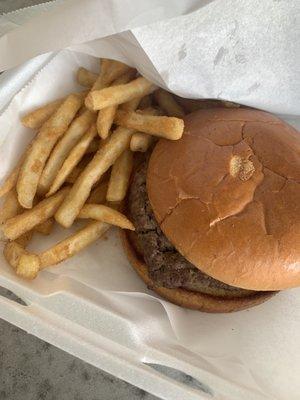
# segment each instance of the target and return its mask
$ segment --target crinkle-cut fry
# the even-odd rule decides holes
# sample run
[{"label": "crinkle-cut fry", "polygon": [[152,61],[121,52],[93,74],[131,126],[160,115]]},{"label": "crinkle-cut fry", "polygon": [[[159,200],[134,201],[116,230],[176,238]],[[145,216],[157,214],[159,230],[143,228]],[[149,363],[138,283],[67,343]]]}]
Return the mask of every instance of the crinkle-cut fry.
[{"label": "crinkle-cut fry", "polygon": [[63,103],[54,114],[43,126],[37,136],[33,141],[27,153],[20,170],[16,187],[17,189],[19,203],[25,208],[32,208],[34,198],[36,194],[38,183],[45,165],[46,161],[58,139],[64,134],[82,104],[83,100],[81,96],[71,94]]},{"label": "crinkle-cut fry", "polygon": [[77,72],[76,79],[77,77],[77,82],[82,86],[87,87],[89,88],[93,86],[96,81],[98,77],[98,74],[95,73],[90,71],[83,67],[80,67]]},{"label": "crinkle-cut fry", "polygon": [[102,222],[97,221],[90,223],[85,227],[69,237],[63,240],[49,249],[43,252],[39,256],[41,263],[41,268],[45,268],[59,263],[71,257],[82,250],[95,241],[101,237],[110,227],[110,225]]},{"label": "crinkle-cut fry", "polygon": [[168,116],[174,117],[183,118],[185,114],[184,110],[176,101],[172,94],[162,89],[158,89],[154,94],[155,99],[160,107],[166,112]]},{"label": "crinkle-cut fry", "polygon": [[[113,123],[114,117],[117,109],[117,105],[107,107],[98,112],[97,123],[97,128],[99,135],[102,139],[106,139],[109,135],[110,130]],[[129,69],[128,71],[115,80],[112,84],[112,86],[114,86],[127,83],[128,82],[132,79],[133,79],[136,73],[134,69]]]},{"label": "crinkle-cut fry", "polygon": [[132,135],[132,137],[130,143],[130,150],[134,152],[146,152],[150,147],[154,141],[155,139],[153,136],[142,132],[137,132]]},{"label": "crinkle-cut fry", "polygon": [[18,243],[14,241],[13,242],[9,242],[5,245],[3,253],[5,258],[9,264],[15,271],[17,275],[23,278],[28,279],[34,279],[37,275],[40,269],[40,260],[38,256],[29,252],[25,250],[23,246]]},{"label": "crinkle-cut fry", "polygon": [[93,204],[85,204],[81,210],[77,218],[91,219],[104,222],[112,225],[117,226],[123,229],[135,230],[135,228],[131,221],[123,214],[116,210],[112,208],[105,205]]},{"label": "crinkle-cut fry", "polygon": [[5,222],[3,226],[3,230],[4,234],[7,239],[13,240],[17,238],[26,232],[29,231],[41,223],[45,221],[53,216],[66,195],[70,189],[68,188],[63,188],[63,189],[51,197],[43,200],[36,205],[30,210],[25,210],[23,213],[9,219]]},{"label": "crinkle-cut fry", "polygon": [[97,133],[96,125],[92,124],[85,134],[82,137],[79,141],[74,147],[64,161],[61,167],[58,171],[54,180],[46,196],[47,198],[59,190],[61,186],[65,183],[66,179],[73,169],[80,161],[86,152],[87,149],[94,138],[96,137]]},{"label": "crinkle-cut fry", "polygon": [[65,133],[56,144],[47,161],[44,169],[41,175],[38,186],[38,194],[44,194],[48,191],[63,163],[65,159],[76,144],[80,140],[91,125],[96,119],[96,115],[90,111],[86,110],[79,117],[75,118]]},{"label": "crinkle-cut fry", "polygon": [[82,207],[89,196],[93,186],[101,177],[114,163],[124,150],[129,147],[131,137],[134,131],[126,128],[119,129],[116,129],[100,148],[91,161],[79,176],[68,194],[56,213],[55,216],[56,221],[65,227],[70,227],[73,223]]},{"label": "crinkle-cut fry", "polygon": [[133,166],[133,153],[127,148],[118,158],[114,164],[112,170],[110,178],[106,197],[107,201],[117,202],[121,201],[125,198],[129,184],[129,182]]},{"label": "crinkle-cut fry", "polygon": [[22,208],[19,203],[18,200],[16,191],[13,188],[6,196],[4,201],[0,209],[0,225],[1,225],[6,222],[9,218],[11,218],[15,216],[19,213],[21,212]]},{"label": "crinkle-cut fry", "polygon": [[64,99],[58,99],[38,108],[31,112],[23,116],[21,119],[22,124],[26,127],[33,129],[40,129],[41,127],[51,116],[61,105],[63,103]]},{"label": "crinkle-cut fry", "polygon": [[37,232],[43,235],[49,235],[52,231],[53,226],[55,221],[54,222],[54,218],[49,218],[49,219],[39,224],[34,228],[36,232]]},{"label": "crinkle-cut fry", "polygon": [[155,116],[137,112],[126,112],[122,110],[118,110],[116,113],[115,122],[116,124],[127,128],[132,129],[146,133],[156,136],[165,138],[171,140],[177,140],[181,138],[183,133],[184,127],[184,120],[175,117]]},{"label": "crinkle-cut fry", "polygon": [[103,181],[105,182],[102,182],[98,185],[92,190],[90,195],[86,203],[89,204],[100,204],[105,202],[106,201],[106,197],[108,186],[108,181]]},{"label": "crinkle-cut fry", "polygon": [[100,90],[91,91],[86,98],[85,104],[89,109],[94,110],[100,110],[107,107],[121,104],[129,101],[137,97],[142,97],[149,94],[153,92],[158,88],[144,77],[140,77],[126,84],[108,87]]}]

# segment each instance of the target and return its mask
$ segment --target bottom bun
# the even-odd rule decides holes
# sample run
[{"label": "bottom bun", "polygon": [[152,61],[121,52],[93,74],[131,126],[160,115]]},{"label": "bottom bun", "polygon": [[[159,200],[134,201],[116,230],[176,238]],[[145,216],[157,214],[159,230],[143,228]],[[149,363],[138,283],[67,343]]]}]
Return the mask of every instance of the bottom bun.
[{"label": "bottom bun", "polygon": [[121,230],[122,243],[128,259],[131,264],[142,280],[146,283],[147,287],[169,301],[182,307],[210,313],[227,313],[246,309],[261,304],[276,294],[278,292],[258,292],[247,297],[235,298],[224,298],[216,297],[180,288],[173,289],[157,286],[149,276],[147,267],[143,260],[139,256],[134,249],[125,230]]}]

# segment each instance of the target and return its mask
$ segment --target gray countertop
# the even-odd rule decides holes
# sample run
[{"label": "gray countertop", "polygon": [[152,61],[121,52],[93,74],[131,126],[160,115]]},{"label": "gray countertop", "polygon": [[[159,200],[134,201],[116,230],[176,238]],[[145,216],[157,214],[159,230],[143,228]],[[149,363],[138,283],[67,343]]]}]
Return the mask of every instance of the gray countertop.
[{"label": "gray countertop", "polygon": [[[0,319],[0,400],[105,400],[122,399],[138,400],[143,399],[154,400],[155,397],[100,370],[15,327]],[[41,0],[0,0],[0,14],[9,12],[21,8],[45,2]],[[13,298],[12,294],[0,287],[0,294]]]}]

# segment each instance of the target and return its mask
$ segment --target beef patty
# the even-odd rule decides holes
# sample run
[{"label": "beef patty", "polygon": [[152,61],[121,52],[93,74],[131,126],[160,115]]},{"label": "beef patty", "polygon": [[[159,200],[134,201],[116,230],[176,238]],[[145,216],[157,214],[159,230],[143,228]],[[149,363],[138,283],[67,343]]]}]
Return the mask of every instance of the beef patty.
[{"label": "beef patty", "polygon": [[202,272],[182,256],[169,241],[159,227],[150,204],[146,190],[146,183],[147,161],[145,161],[135,170],[129,192],[128,203],[128,211],[131,219],[135,226],[136,230],[130,234],[131,241],[139,254],[143,256],[145,262],[148,268],[149,275],[156,285],[168,288],[176,288],[181,287],[190,290],[222,297],[242,297],[257,292],[238,288],[231,286],[214,279]]}]

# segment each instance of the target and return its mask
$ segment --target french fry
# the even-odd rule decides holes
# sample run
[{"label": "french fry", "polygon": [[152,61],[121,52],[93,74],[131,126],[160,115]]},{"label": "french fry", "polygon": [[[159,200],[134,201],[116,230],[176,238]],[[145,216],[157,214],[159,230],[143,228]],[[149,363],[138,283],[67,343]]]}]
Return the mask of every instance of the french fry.
[{"label": "french fry", "polygon": [[2,197],[12,190],[16,185],[21,167],[26,155],[26,151],[21,157],[17,164],[12,171],[6,178],[3,184],[1,185],[0,190],[0,198]]},{"label": "french fry", "polygon": [[135,230],[134,225],[128,219],[126,216],[114,209],[104,205],[92,204],[85,204],[81,210],[77,218],[90,219],[101,221],[107,223],[111,225],[117,226],[123,229]]},{"label": "french fry", "polygon": [[63,240],[54,246],[40,254],[39,258],[41,262],[41,268],[45,268],[49,266],[57,264],[61,262],[66,259],[71,257],[82,250],[89,245],[98,239],[109,229],[110,225],[102,222],[97,221],[90,223],[85,227],[69,237]]},{"label": "french fry", "polygon": [[81,173],[91,160],[90,154],[86,154],[76,167],[74,167],[74,168],[69,175],[66,180],[66,183],[69,183],[73,184],[79,176]]},{"label": "french fry", "polygon": [[49,219],[41,223],[35,227],[35,231],[42,234],[43,235],[48,235],[51,233],[54,223],[54,218],[49,218]]},{"label": "french fry", "polygon": [[[141,100],[139,105],[139,109],[143,110],[144,109],[151,107],[152,103],[152,99],[151,95],[146,95],[148,96],[144,96]],[[131,111],[125,108],[121,108],[124,109],[126,111]],[[154,93],[156,93],[155,91]]]},{"label": "french fry", "polygon": [[[43,125],[57,110],[63,103],[67,97],[65,97],[53,101],[43,106],[39,107],[25,115],[21,119],[22,124],[26,127],[33,129],[40,129]],[[87,91],[82,91],[84,92],[74,93],[74,94],[84,99],[88,93]]]},{"label": "french fry", "polygon": [[185,114],[184,109],[177,103],[172,94],[162,89],[158,89],[154,94],[155,99],[160,107],[166,112],[168,116],[174,117],[183,118]]},{"label": "french fry", "polygon": [[101,64],[101,68],[100,73],[97,79],[93,85],[91,89],[91,91],[99,90],[111,84],[113,81],[126,72],[130,69],[130,67],[120,62],[112,60],[104,59],[103,58],[100,62]]},{"label": "french fry", "polygon": [[33,129],[40,129],[42,126],[51,116],[62,104],[64,100],[62,99],[58,99],[38,108],[22,117],[21,120],[22,124],[26,127]]},{"label": "french fry", "polygon": [[98,76],[97,74],[90,71],[85,68],[81,67],[80,67],[77,72],[76,79],[77,77],[77,82],[81,85],[87,87],[92,87],[96,81]]},{"label": "french fry", "polygon": [[91,161],[80,175],[74,184],[71,190],[59,208],[55,215],[56,221],[65,227],[70,227],[76,218],[80,210],[89,196],[93,186],[101,177],[114,163],[124,150],[129,147],[130,139],[134,131],[126,128],[121,128],[115,130],[112,134],[99,149]]},{"label": "french fry", "polygon": [[54,148],[49,158],[46,163],[45,167],[41,175],[38,186],[38,194],[45,194],[49,190],[51,185],[54,180],[64,161],[72,149],[81,138],[96,118],[95,114],[87,110],[73,121],[67,131],[57,143]]},{"label": "french fry", "polygon": [[130,150],[134,152],[146,152],[155,140],[153,136],[145,133],[139,132],[135,132],[132,136],[130,143]]},{"label": "french fry", "polygon": [[31,239],[33,235],[34,231],[32,230],[25,233],[16,239],[15,238],[15,242],[22,246],[24,249],[27,246]]},{"label": "french fry", "polygon": [[82,100],[81,96],[75,95],[70,95],[58,109],[52,117],[44,124],[39,133],[32,143],[22,165],[20,170],[16,187],[17,187],[18,199],[22,207],[27,208],[31,208],[33,204],[33,200],[35,196],[39,180],[48,157],[52,149],[58,140],[67,129],[72,120],[82,104]]},{"label": "french fry", "polygon": [[21,212],[22,208],[19,203],[17,198],[17,194],[15,190],[11,190],[7,195],[4,201],[0,210],[0,225],[1,225],[6,222],[9,218],[11,218],[15,216],[19,213]]},{"label": "french fry", "polygon": [[176,140],[180,139],[183,133],[184,128],[184,124],[183,120],[175,117],[171,117],[159,116],[148,115],[136,112],[126,112],[122,110],[119,110],[116,112],[115,123],[121,126],[157,136],[165,138],[171,140]]},{"label": "french fry", "polygon": [[[97,128],[99,135],[102,139],[106,139],[108,137],[109,133],[110,130],[113,123],[114,117],[117,109],[117,105],[107,107],[99,111],[97,119]],[[122,75],[113,82],[112,86],[114,86],[127,83],[128,82],[135,76],[135,70],[131,69],[126,72],[126,73]]]},{"label": "french fry", "polygon": [[108,186],[108,181],[103,181],[105,182],[102,182],[98,185],[92,190],[90,195],[87,201],[88,204],[100,204],[105,202],[106,201],[106,197]]},{"label": "french fry", "polygon": [[107,201],[117,202],[121,201],[125,198],[128,187],[133,165],[133,156],[132,152],[127,148],[118,158],[114,164],[112,170],[109,182],[108,189],[106,197]]},{"label": "french fry", "polygon": [[92,124],[88,130],[74,147],[63,163],[61,167],[57,173],[55,178],[46,196],[48,197],[55,193],[64,183],[66,179],[76,165],[77,165],[84,155],[90,144],[94,138],[97,134],[96,124]]},{"label": "french fry", "polygon": [[126,84],[108,87],[100,90],[91,91],[86,98],[85,104],[88,109],[95,110],[100,110],[107,107],[116,105],[124,103],[133,99],[137,97],[142,97],[151,93],[155,91],[157,87],[146,79],[142,77],[140,77]]},{"label": "french fry", "polygon": [[38,256],[30,253],[24,249],[22,245],[16,242],[9,242],[5,245],[3,253],[5,258],[12,268],[15,270],[16,274],[26,279],[34,279],[37,275],[40,268],[40,261]]},{"label": "french fry", "polygon": [[119,107],[121,110],[128,111],[134,111],[138,108],[140,103],[144,97],[138,97],[120,105]]},{"label": "french fry", "polygon": [[50,198],[43,200],[31,209],[26,211],[11,218],[6,221],[3,226],[3,230],[4,234],[7,239],[13,240],[47,220],[53,216],[66,195],[68,194],[69,188],[63,188],[63,189]]},{"label": "french fry", "polygon": [[86,153],[84,154],[89,154],[94,153],[99,149],[100,141],[96,139],[93,139],[86,150]]},{"label": "french fry", "polygon": [[106,80],[104,79],[104,75],[105,77],[107,71],[109,70],[111,65],[111,61],[107,59],[100,59],[100,73],[97,77],[91,88],[91,92],[92,91],[101,89],[106,86]]},{"label": "french fry", "polygon": [[84,169],[79,166],[74,167],[74,168],[66,179],[66,183],[68,183],[73,184],[79,176],[83,170]]}]

